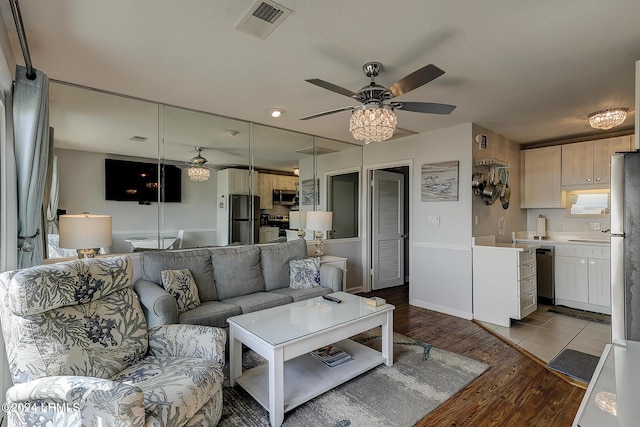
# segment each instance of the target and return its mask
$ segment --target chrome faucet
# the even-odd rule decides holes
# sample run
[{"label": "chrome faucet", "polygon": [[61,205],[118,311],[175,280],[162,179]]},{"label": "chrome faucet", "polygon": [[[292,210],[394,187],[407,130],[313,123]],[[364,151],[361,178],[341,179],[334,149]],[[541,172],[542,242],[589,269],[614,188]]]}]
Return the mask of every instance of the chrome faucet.
[{"label": "chrome faucet", "polygon": [[610,228],[607,228],[600,231],[603,233],[606,233],[610,231]]}]

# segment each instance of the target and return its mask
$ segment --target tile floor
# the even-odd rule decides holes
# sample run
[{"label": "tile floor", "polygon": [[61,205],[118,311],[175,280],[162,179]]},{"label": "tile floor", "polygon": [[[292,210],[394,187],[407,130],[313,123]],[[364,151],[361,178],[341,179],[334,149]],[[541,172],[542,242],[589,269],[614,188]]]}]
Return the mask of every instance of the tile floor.
[{"label": "tile floor", "polygon": [[548,311],[550,307],[538,304],[538,310],[520,321],[515,321],[510,328],[496,325],[485,322],[480,322],[487,327],[546,362],[551,360],[565,348],[577,350],[586,353],[600,356],[604,349],[605,345],[611,342],[611,326],[593,321],[579,319]]}]

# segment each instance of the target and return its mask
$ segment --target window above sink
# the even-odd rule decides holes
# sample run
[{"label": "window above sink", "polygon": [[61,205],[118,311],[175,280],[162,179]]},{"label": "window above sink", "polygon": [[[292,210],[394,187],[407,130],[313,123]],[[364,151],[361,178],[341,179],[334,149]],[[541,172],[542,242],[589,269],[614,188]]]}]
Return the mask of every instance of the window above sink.
[{"label": "window above sink", "polygon": [[572,191],[567,193],[567,216],[572,217],[608,217],[610,214],[610,192],[607,190],[584,190],[582,191]]}]

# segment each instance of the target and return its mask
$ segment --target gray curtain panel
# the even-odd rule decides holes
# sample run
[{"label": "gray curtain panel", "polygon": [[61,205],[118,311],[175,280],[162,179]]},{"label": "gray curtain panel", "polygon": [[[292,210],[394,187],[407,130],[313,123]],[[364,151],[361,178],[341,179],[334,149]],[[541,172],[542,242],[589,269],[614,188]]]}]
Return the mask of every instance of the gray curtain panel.
[{"label": "gray curtain panel", "polygon": [[17,66],[13,102],[14,136],[17,181],[18,203],[18,268],[25,268],[42,263],[44,246],[42,241],[43,231],[42,225],[43,211],[43,201],[49,153],[49,108],[48,97],[49,85],[48,76],[35,69],[36,77],[33,81],[26,78],[26,67]]}]

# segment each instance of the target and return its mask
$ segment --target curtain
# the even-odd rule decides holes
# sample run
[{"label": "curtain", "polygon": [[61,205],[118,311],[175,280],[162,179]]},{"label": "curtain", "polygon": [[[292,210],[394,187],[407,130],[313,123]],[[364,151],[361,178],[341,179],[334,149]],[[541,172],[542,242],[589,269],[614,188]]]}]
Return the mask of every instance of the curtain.
[{"label": "curtain", "polygon": [[36,75],[34,80],[29,80],[26,76],[26,68],[17,65],[13,101],[14,136],[17,182],[18,204],[18,268],[24,268],[37,265],[42,263],[44,246],[42,241],[43,227],[43,202],[49,150],[49,116],[48,93],[49,84],[48,77],[38,70],[34,70]]}]

